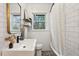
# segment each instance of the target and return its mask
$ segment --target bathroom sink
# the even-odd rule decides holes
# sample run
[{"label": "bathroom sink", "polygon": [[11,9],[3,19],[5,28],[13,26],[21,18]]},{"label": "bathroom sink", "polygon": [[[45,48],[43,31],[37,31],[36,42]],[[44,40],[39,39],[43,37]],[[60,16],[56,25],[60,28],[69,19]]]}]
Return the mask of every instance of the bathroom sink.
[{"label": "bathroom sink", "polygon": [[[24,40],[19,42],[19,43],[14,44],[14,47],[10,49],[8,48],[3,49],[3,53],[1,53],[5,56],[11,56],[24,55],[25,53],[26,57],[28,55],[34,55],[35,51],[36,39],[24,39]],[[22,53],[23,53],[23,54],[22,55]]]},{"label": "bathroom sink", "polygon": [[26,51],[31,51],[35,49],[36,41],[35,39],[23,39],[25,40],[21,41],[20,42],[13,45],[13,48],[9,49],[9,48],[2,49],[5,50],[23,50],[21,49],[25,50],[23,48],[25,45],[26,50],[25,48]]},{"label": "bathroom sink", "polygon": [[26,45],[22,45],[18,48],[20,49],[24,49],[25,48],[26,50],[27,46]]}]

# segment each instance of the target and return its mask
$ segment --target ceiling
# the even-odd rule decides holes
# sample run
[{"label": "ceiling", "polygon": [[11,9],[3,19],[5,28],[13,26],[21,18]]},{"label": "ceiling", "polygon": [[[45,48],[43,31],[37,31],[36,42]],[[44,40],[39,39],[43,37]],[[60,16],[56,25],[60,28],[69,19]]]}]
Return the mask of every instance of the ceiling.
[{"label": "ceiling", "polygon": [[39,7],[44,9],[50,11],[50,9],[52,5],[52,3],[21,3],[21,6],[25,8],[29,8],[27,7],[32,8],[38,8]]}]

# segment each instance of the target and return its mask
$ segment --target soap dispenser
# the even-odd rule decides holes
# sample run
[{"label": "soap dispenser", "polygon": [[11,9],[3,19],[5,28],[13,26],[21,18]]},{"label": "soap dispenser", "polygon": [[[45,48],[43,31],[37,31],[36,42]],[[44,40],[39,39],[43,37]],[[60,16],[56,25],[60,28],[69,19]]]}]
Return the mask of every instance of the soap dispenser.
[{"label": "soap dispenser", "polygon": [[13,49],[13,44],[11,42],[9,45],[10,50],[12,47]]},{"label": "soap dispenser", "polygon": [[19,43],[19,36],[17,36],[17,43]]}]

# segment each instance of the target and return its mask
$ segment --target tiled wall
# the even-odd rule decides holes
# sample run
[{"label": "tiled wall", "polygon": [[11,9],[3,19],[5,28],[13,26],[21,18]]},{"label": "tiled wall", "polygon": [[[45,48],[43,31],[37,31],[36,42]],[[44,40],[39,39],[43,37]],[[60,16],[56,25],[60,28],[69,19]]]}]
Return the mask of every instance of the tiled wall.
[{"label": "tiled wall", "polygon": [[1,44],[2,46],[3,42],[2,44],[3,37],[3,33],[4,31],[3,26],[4,28],[4,24],[3,21],[4,23],[3,16],[3,7],[4,7],[1,3],[0,6],[0,48],[2,48]]},{"label": "tiled wall", "polygon": [[66,37],[65,36],[64,47],[64,55],[79,55],[79,4],[75,3],[71,4],[64,4],[65,20],[65,35]]},{"label": "tiled wall", "polygon": [[2,49],[5,45],[5,40],[4,40],[7,35],[7,29],[6,16],[6,8],[5,4],[1,3],[0,4],[0,49]]}]

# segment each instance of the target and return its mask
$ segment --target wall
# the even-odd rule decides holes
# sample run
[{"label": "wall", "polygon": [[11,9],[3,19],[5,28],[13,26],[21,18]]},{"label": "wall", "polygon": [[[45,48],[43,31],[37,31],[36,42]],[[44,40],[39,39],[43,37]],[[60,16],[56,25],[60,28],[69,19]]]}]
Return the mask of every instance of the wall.
[{"label": "wall", "polygon": [[69,4],[64,4],[65,20],[65,37],[66,35],[64,45],[64,50],[63,54],[66,55],[78,55],[79,57],[79,4],[77,3],[73,3]]},{"label": "wall", "polygon": [[4,3],[0,3],[0,49],[5,48],[3,47],[8,47],[8,45],[6,41],[5,42],[5,38],[9,36],[9,34],[7,32],[7,25],[6,12],[6,4]]},{"label": "wall", "polygon": [[[5,36],[6,38],[8,36],[7,29],[6,15],[6,5],[4,3],[0,3],[0,49],[3,49],[1,48],[6,47],[5,40]],[[3,47],[3,45],[4,45],[4,46]]]},{"label": "wall", "polygon": [[[0,42],[3,40],[3,22],[2,24],[3,20],[3,17],[2,19],[3,12],[2,14],[3,10],[3,6],[4,5],[0,4],[0,20],[1,18],[0,23],[1,25],[0,26],[1,30],[0,28]],[[2,43],[0,43],[0,45],[2,45]],[[2,47],[3,46],[0,46],[1,49]]]},{"label": "wall", "polygon": [[[24,20],[23,22],[24,16],[24,11],[27,11],[28,10],[24,10],[29,6],[24,3],[20,3],[21,7],[21,29],[24,30],[24,38],[27,38],[27,32],[28,28],[26,27],[24,27]],[[26,19],[27,17],[27,13],[25,12],[26,14]]]},{"label": "wall", "polygon": [[[47,17],[46,17],[46,22],[47,24],[46,24],[46,30],[43,31],[32,31],[31,27],[30,30],[28,31],[28,33],[27,33],[27,30],[25,31],[25,34],[28,38],[34,38],[37,39],[37,43],[42,43],[43,44],[43,50],[50,50],[49,40],[50,40],[50,32],[49,32],[49,17],[48,14],[49,14],[49,8],[50,8],[50,4],[29,4],[29,7],[28,4],[25,5],[25,4],[21,4],[22,7],[22,9],[21,9],[21,25],[23,25],[23,16],[24,16],[24,9],[26,9],[26,11],[28,11],[27,15],[28,14],[28,18],[30,16],[32,17],[32,12],[44,12],[47,13],[47,15],[46,15]],[[7,37],[8,36],[8,33],[7,33],[7,22],[6,22],[6,5],[5,4],[0,4],[0,18],[1,18],[0,23],[1,24],[0,27],[1,29],[0,29],[0,48],[2,48],[6,46],[4,39],[5,39],[5,37]],[[27,27],[26,28],[27,29]],[[27,35],[27,34],[29,34]],[[25,38],[26,38],[26,37]],[[4,45],[4,46],[3,46]]]},{"label": "wall", "polygon": [[32,30],[32,28],[30,26],[28,33],[27,34],[27,38],[32,38],[33,40],[33,38],[37,39],[37,43],[42,43],[43,45],[43,50],[50,50],[50,46],[49,43],[50,37],[49,24],[49,12],[51,4],[41,4],[43,3],[39,4],[40,3],[36,4],[31,4],[33,3],[29,4],[25,4],[29,6],[27,7],[25,7],[28,15],[27,16],[27,17],[31,17],[33,20],[33,16],[32,13],[43,13],[41,12],[46,13],[46,30],[40,31],[42,30],[36,31],[37,30]]}]

